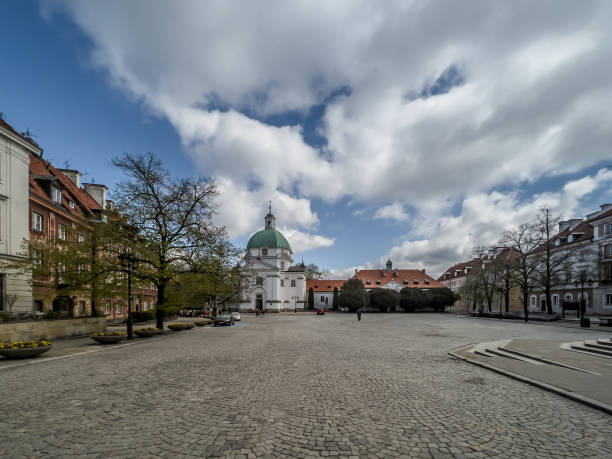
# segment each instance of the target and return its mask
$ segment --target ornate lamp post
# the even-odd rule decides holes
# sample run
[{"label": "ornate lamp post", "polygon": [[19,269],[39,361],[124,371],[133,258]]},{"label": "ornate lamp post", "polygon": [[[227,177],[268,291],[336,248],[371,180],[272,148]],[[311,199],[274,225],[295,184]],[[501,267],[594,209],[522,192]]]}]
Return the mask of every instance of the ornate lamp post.
[{"label": "ornate lamp post", "polygon": [[126,248],[118,257],[123,268],[123,272],[126,272],[128,277],[128,306],[127,329],[127,339],[133,339],[133,327],[132,304],[131,278],[132,270],[136,266],[140,260],[132,254],[130,250]]},{"label": "ornate lamp post", "polygon": [[584,288],[585,282],[591,288],[593,281],[587,277],[586,271],[580,271],[574,282],[576,289],[580,284],[581,288],[581,296],[579,308],[580,318],[580,326],[583,327],[588,328],[590,325],[589,321],[585,318],[585,309],[584,292]]}]

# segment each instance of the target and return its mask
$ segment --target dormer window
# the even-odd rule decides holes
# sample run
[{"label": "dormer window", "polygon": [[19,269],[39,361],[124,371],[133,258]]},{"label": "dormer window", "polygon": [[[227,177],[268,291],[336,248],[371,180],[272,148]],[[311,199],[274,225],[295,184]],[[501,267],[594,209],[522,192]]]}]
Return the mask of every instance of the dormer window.
[{"label": "dormer window", "polygon": [[69,204],[69,206],[73,209],[75,208],[75,204],[73,200],[72,202],[70,199]]},{"label": "dormer window", "polygon": [[61,191],[57,188],[52,186],[51,189],[51,197],[52,201],[58,204],[61,204]]},{"label": "dormer window", "polygon": [[561,242],[561,240],[560,239],[556,239],[554,243],[555,246],[559,246]]},{"label": "dormer window", "polygon": [[381,281],[377,279],[376,282],[377,285],[381,284]]},{"label": "dormer window", "polygon": [[372,284],[371,283],[371,282],[368,278],[366,281],[367,286],[368,285]]},{"label": "dormer window", "polygon": [[567,242],[570,243],[573,241],[574,237],[573,233],[572,235],[571,233],[569,236],[568,234]]},{"label": "dormer window", "polygon": [[413,279],[413,282],[415,285],[420,283],[419,282],[417,279]]},{"label": "dormer window", "polygon": [[404,279],[403,282],[404,284],[408,284],[410,282],[406,279]]},{"label": "dormer window", "polygon": [[424,282],[426,284],[430,284],[430,281],[427,279],[425,279]]}]

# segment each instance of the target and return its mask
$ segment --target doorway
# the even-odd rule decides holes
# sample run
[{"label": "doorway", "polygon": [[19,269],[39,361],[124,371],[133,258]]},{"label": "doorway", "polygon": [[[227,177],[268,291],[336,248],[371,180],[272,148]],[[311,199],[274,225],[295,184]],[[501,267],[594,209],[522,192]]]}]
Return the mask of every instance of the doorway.
[{"label": "doorway", "polygon": [[263,295],[261,294],[257,294],[256,297],[256,309],[263,310]]}]

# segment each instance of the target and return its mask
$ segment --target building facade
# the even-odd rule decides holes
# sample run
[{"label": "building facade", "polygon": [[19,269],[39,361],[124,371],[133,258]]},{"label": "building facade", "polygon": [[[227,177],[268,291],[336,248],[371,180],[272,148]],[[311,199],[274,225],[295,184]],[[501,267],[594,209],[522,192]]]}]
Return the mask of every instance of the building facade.
[{"label": "building facade", "polygon": [[27,258],[27,241],[29,241],[28,222],[28,169],[31,154],[35,154],[41,151],[35,142],[15,130],[0,117],[0,313],[18,316],[32,312],[32,289],[30,277],[19,270],[10,266]]},{"label": "building facade", "polygon": [[370,270],[356,270],[354,278],[359,278],[362,282],[366,291],[379,288],[391,289],[397,291],[406,287],[423,289],[425,290],[435,288],[444,288],[443,284],[426,273],[425,269],[420,270],[416,269],[400,269],[394,268],[391,260],[389,258],[384,269]]},{"label": "building facade", "polygon": [[[454,265],[447,269],[443,274],[439,276],[438,281],[443,285],[450,289],[453,293],[458,294],[460,289],[464,285],[469,273],[476,267],[478,266],[479,262],[476,258],[468,261]],[[454,306],[456,308],[467,311],[472,306],[466,295],[462,295],[456,302]]]},{"label": "building facade", "polygon": [[306,286],[308,293],[312,288],[314,297],[314,305],[315,309],[322,309],[329,310],[338,308],[334,306],[334,287],[340,293],[346,280],[337,280],[315,279],[306,281]]},{"label": "building facade", "polygon": [[306,268],[303,263],[293,266],[293,251],[285,238],[275,227],[276,220],[271,210],[265,217],[265,224],[264,229],[252,235],[248,242],[245,257],[246,268],[241,279],[242,288],[237,303],[233,304],[232,308],[245,312],[254,311],[258,309],[272,312],[304,310],[306,302]]}]

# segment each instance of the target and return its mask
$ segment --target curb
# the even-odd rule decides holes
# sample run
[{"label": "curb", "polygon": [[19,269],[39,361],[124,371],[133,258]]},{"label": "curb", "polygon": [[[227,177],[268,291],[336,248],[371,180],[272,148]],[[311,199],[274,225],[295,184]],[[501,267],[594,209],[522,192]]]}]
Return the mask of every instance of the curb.
[{"label": "curb", "polygon": [[[609,415],[612,415],[612,406],[607,404],[590,398],[537,380],[495,367],[486,363],[477,361],[457,354],[453,351],[449,351],[448,354],[458,359],[469,363],[489,370],[502,375],[556,394],[576,402],[586,405],[590,407],[604,412]],[[467,346],[462,346],[461,349]]]}]

